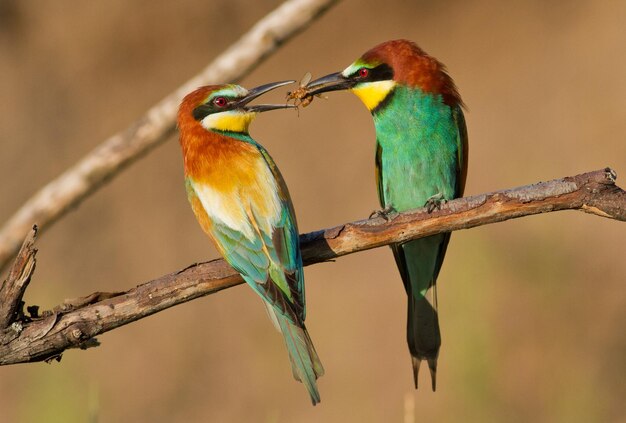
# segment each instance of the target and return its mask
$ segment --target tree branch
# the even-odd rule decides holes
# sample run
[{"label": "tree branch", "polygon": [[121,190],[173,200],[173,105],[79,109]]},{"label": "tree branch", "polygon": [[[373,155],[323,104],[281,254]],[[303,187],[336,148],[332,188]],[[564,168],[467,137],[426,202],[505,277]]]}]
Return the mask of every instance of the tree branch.
[{"label": "tree branch", "polygon": [[30,281],[35,268],[36,262],[35,256],[37,251],[34,247],[34,243],[38,227],[34,226],[25,239],[9,273],[7,278],[0,287],[0,330],[5,330],[14,322],[18,320],[18,313],[21,313],[22,298]]},{"label": "tree branch", "polygon": [[192,78],[151,108],[141,117],[127,128],[109,138],[58,177],[39,190],[7,221],[0,231],[0,272],[17,251],[24,237],[35,223],[43,230],[74,208],[127,166],[169,138],[174,133],[174,120],[178,106],[183,96],[197,87],[211,83],[238,81],[248,74],[287,41],[302,31],[339,0],[291,0],[285,2],[258,22],[234,44],[219,56],[200,73]]},{"label": "tree branch", "polygon": [[[305,265],[309,265],[356,252],[444,232],[469,228],[534,214],[563,210],[577,210],[626,222],[626,192],[615,185],[615,172],[608,168],[575,176],[450,201],[429,215],[425,208],[398,214],[388,221],[382,218],[358,221],[303,235],[300,238]],[[0,334],[0,365],[58,359],[65,349],[77,347],[83,348],[97,344],[93,337],[178,304],[240,284],[243,279],[223,260],[215,260],[205,263],[195,264],[175,273],[163,276],[121,293],[97,293],[67,302],[42,315],[13,321],[8,330]]]}]

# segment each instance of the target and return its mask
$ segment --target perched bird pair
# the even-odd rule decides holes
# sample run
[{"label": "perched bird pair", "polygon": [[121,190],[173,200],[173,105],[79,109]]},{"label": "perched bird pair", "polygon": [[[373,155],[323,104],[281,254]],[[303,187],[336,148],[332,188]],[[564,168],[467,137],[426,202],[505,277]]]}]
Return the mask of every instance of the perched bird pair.
[{"label": "perched bird pair", "polygon": [[[293,107],[288,105],[248,105],[252,100],[269,91],[292,82],[288,81],[263,85],[249,91],[237,85],[204,86],[186,96],[179,109],[178,118],[188,197],[199,223],[225,258],[264,301],[270,316],[284,337],[295,378],[304,383],[314,404],[321,401],[315,380],[325,372],[304,325],[305,315],[304,282],[296,219],[284,180],[267,151],[248,135],[248,126],[258,112]],[[341,72],[328,75],[309,83],[301,97],[310,100],[315,95],[330,91],[350,90],[362,100],[373,115],[377,138],[375,159],[378,192],[383,214],[428,206],[430,210],[441,202],[462,196],[467,166],[467,136],[460,95],[442,64],[408,40],[394,40],[374,47]],[[436,386],[436,366],[441,341],[437,311],[436,282],[450,237],[448,233],[391,245],[408,297],[407,339],[412,358],[416,388],[420,361],[427,360],[434,390]]]}]

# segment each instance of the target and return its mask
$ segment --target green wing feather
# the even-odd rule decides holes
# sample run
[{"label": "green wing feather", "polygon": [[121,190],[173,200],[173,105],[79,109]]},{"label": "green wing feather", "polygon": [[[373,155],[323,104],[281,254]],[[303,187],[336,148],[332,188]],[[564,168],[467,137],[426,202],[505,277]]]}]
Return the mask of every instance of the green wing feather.
[{"label": "green wing feather", "polygon": [[[304,316],[303,289],[299,288],[304,285],[301,259],[298,245],[293,245],[293,224],[295,220],[289,208],[284,205],[280,209],[281,214],[271,234],[262,232],[252,239],[248,238],[242,233],[218,221],[213,221],[210,230],[212,236],[222,252],[226,261],[241,274],[244,279],[261,297],[275,308],[277,312],[284,315],[293,322],[302,321]],[[191,183],[187,183],[189,197],[198,196]]]},{"label": "green wing feather", "polygon": [[456,198],[462,197],[464,192],[467,174],[469,155],[469,149],[468,136],[465,118],[461,106],[457,105],[453,111],[453,116],[456,126],[458,129],[457,146],[458,150],[457,159],[457,183]]},{"label": "green wing feather", "polygon": [[305,291],[303,267],[301,253],[299,246],[299,233],[295,216],[295,211],[288,190],[281,173],[267,152],[262,146],[258,145],[259,150],[272,173],[277,183],[278,189],[278,193],[281,203],[281,216],[271,237],[272,251],[284,270],[286,286],[284,288],[289,294],[298,310],[301,321],[305,320],[306,314]]},{"label": "green wing feather", "polygon": [[381,144],[377,140],[376,144],[375,163],[375,174],[377,189],[378,196],[381,207],[385,208],[385,200],[383,184],[382,154],[382,148]]}]

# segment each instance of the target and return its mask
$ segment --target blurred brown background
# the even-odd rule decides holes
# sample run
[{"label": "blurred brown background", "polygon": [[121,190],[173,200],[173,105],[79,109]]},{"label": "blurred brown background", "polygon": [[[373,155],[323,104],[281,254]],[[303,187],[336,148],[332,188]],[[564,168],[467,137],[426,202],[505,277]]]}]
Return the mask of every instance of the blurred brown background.
[{"label": "blurred brown background", "polygon": [[[417,421],[626,421],[626,228],[623,224],[575,212],[558,212],[455,233],[440,279],[441,324],[444,336],[437,393],[412,389],[410,358],[405,342],[405,295],[390,252],[385,247],[307,268],[308,325],[327,372],[319,382],[323,402],[312,408],[304,387],[293,381],[284,346],[252,291],[242,286],[171,309],[99,337],[102,347],[65,353],[61,363],[20,365],[0,369],[0,420],[4,422],[84,422],[96,414],[101,422],[184,422],[207,421],[302,422],[403,422],[414,406]],[[307,70],[318,76],[342,69],[371,46],[390,38],[410,38],[448,65],[469,108],[467,116],[471,147],[467,195],[613,166],[626,187],[626,1],[578,1],[550,2],[347,0],[291,42],[242,82],[247,86],[283,79],[299,79]],[[32,193],[199,70],[279,2],[264,0],[70,2],[48,0],[35,2],[1,1],[0,11],[0,221],[5,221]],[[110,183],[41,237],[38,270],[25,300],[47,308],[89,292],[123,290],[149,279],[216,256],[192,215],[183,190],[181,153],[175,137]],[[374,134],[371,118],[356,96],[335,93],[299,113],[268,113],[252,126],[252,135],[270,150],[289,184],[303,233],[365,216],[377,207],[373,174]]]}]

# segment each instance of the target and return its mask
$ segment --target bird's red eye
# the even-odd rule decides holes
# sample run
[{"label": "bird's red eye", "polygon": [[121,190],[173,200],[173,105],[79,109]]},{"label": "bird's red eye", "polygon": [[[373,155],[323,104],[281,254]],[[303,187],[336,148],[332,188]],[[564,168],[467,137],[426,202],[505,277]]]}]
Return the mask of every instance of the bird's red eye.
[{"label": "bird's red eye", "polygon": [[213,100],[213,102],[214,104],[219,107],[225,107],[227,104],[228,103],[226,98],[224,97],[218,97]]},{"label": "bird's red eye", "polygon": [[358,71],[358,73],[359,77],[364,78],[368,77],[369,73],[369,69],[365,68],[360,68]]}]

